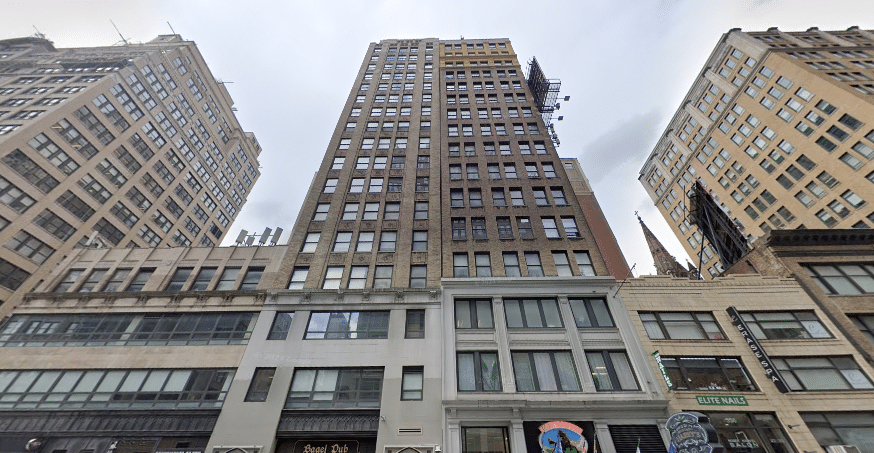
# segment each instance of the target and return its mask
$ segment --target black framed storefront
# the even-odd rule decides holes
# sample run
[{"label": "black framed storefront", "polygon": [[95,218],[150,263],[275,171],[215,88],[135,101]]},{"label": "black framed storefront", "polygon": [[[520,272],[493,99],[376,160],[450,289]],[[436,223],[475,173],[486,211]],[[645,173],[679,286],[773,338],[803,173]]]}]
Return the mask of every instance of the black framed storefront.
[{"label": "black framed storefront", "polygon": [[379,427],[379,411],[295,411],[285,410],[281,416],[277,431],[276,453],[375,453],[377,434]]},{"label": "black framed storefront", "polygon": [[[146,412],[134,411],[54,411],[16,411],[12,412],[0,412],[0,453],[20,453],[26,451],[77,453],[81,452],[146,453],[203,453],[218,417],[218,411],[150,411]],[[27,443],[32,441],[31,450],[27,450]]]},{"label": "black framed storefront", "polygon": [[771,413],[724,412],[705,412],[717,434],[720,443],[730,453],[798,453],[775,414]]}]

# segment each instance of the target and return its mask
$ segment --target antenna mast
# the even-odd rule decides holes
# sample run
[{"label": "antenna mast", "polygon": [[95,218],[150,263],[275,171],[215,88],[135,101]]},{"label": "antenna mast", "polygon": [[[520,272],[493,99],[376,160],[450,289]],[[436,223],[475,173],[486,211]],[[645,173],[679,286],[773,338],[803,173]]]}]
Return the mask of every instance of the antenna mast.
[{"label": "antenna mast", "polygon": [[129,43],[123,36],[117,27],[111,19],[110,20],[110,21],[114,28],[121,38],[122,42],[124,42],[124,44],[129,45]]}]

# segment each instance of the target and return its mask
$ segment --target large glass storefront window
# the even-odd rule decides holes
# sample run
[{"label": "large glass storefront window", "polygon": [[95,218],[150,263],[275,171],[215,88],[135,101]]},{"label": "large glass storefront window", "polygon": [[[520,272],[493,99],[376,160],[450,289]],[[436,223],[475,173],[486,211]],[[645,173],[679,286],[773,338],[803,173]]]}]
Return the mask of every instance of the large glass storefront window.
[{"label": "large glass storefront window", "polygon": [[829,412],[827,413],[801,413],[802,418],[821,446],[840,445],[854,445],[864,452],[874,451],[874,412]]},{"label": "large glass storefront window", "polygon": [[508,431],[506,427],[468,427],[463,428],[462,439],[462,453],[510,453],[509,444]]},{"label": "large glass storefront window", "polygon": [[797,453],[791,442],[782,430],[780,423],[773,414],[759,414],[736,412],[712,412],[707,415],[716,431],[720,442],[729,452],[736,453]]}]

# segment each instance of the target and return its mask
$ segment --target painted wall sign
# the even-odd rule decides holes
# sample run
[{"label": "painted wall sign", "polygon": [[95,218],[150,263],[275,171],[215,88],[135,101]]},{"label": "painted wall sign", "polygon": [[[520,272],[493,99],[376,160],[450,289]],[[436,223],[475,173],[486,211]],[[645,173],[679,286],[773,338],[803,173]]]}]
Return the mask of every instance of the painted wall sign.
[{"label": "painted wall sign", "polygon": [[299,440],[294,443],[293,453],[359,453],[358,441],[349,440],[331,441],[333,440]]},{"label": "painted wall sign", "polygon": [[788,393],[790,390],[774,364],[756,339],[735,307],[731,306],[726,309],[733,323],[765,371],[766,375],[775,385],[781,393]]},{"label": "painted wall sign", "polygon": [[588,449],[588,443],[583,434],[583,429],[573,424],[562,421],[555,421],[542,424],[539,428],[540,432],[538,440],[542,453],[586,453]]},{"label": "painted wall sign", "polygon": [[660,354],[658,350],[652,353],[654,357],[661,374],[666,383],[668,390],[671,391],[674,389],[672,382],[669,375],[668,375],[666,370],[661,359]]},{"label": "painted wall sign", "polygon": [[708,405],[731,406],[748,406],[748,403],[744,396],[696,396],[696,399],[699,405]]}]

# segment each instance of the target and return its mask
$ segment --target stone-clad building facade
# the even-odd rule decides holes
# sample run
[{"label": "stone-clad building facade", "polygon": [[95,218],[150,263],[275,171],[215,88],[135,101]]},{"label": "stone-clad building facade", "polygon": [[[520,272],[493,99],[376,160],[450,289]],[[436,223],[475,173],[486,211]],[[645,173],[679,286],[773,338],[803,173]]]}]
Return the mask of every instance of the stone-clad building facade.
[{"label": "stone-clad building facade", "polygon": [[176,35],[161,35],[147,43],[85,48],[55,48],[50,41],[38,37],[0,40],[0,192],[0,244],[0,316],[7,312],[74,248],[86,246],[115,247],[212,246],[221,242],[260,174],[258,159],[261,149],[252,133],[244,132],[234,114],[233,100],[222,82],[213,76],[195,44]]},{"label": "stone-clad building facade", "polygon": [[692,221],[688,195],[696,179],[702,181],[716,201],[749,239],[759,238],[774,229],[871,228],[874,222],[869,202],[874,200],[874,187],[871,183],[874,169],[874,103],[874,32],[853,27],[846,30],[825,31],[815,28],[787,33],[774,27],[765,31],[742,31],[736,28],[723,35],[640,171],[639,180],[696,265],[703,246],[702,275],[710,279],[732,263],[720,262],[716,247],[703,239],[702,230]]}]

